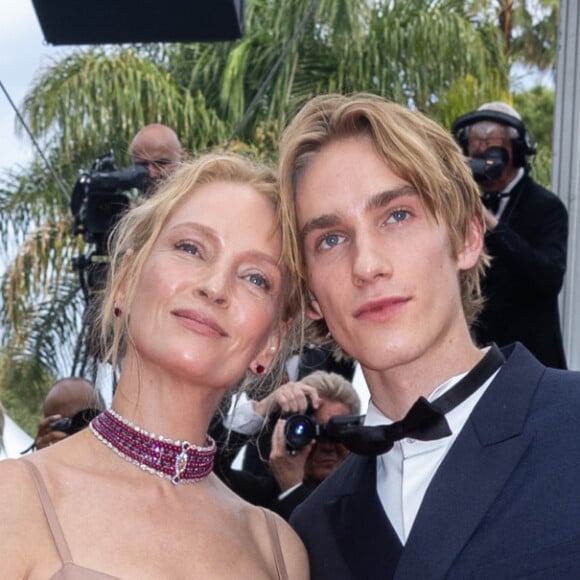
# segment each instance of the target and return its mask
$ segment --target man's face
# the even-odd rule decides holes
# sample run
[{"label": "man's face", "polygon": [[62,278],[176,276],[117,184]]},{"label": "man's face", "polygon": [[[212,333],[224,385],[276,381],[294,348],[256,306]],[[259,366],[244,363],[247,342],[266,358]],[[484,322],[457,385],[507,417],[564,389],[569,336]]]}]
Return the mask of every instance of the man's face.
[{"label": "man's face", "polygon": [[173,169],[179,161],[179,156],[176,156],[175,153],[159,144],[152,143],[148,146],[144,144],[133,149],[131,157],[133,165],[141,165],[147,168],[150,178],[154,182],[158,181],[167,175]]},{"label": "man's face", "polygon": [[468,138],[468,153],[469,157],[478,158],[484,158],[487,150],[493,147],[499,147],[505,150],[508,155],[508,159],[500,176],[494,180],[484,181],[480,183],[480,187],[485,191],[499,191],[509,183],[515,176],[516,170],[513,165],[513,150],[512,141],[509,134],[509,128],[494,122],[486,121],[482,121],[472,125],[469,129]]},{"label": "man's face", "polygon": [[407,182],[395,174],[378,155],[371,141],[363,136],[333,142],[323,148],[298,178],[296,193],[296,207],[310,289],[315,297],[309,315],[313,318],[324,318],[333,337],[341,347],[365,368],[380,372],[411,363],[429,354],[436,358],[449,341],[465,340],[466,324],[461,302],[458,275],[460,270],[470,268],[476,263],[481,249],[481,239],[454,258],[445,224],[428,216],[419,196]]},{"label": "man's face", "polygon": [[136,136],[131,145],[130,152],[131,160],[134,165],[141,165],[147,168],[151,180],[154,185],[172,171],[180,161],[182,157],[182,149],[175,135],[166,129],[155,127],[148,127]]},{"label": "man's face", "polygon": [[[342,444],[323,437],[316,440],[314,445],[307,458],[304,470],[304,479],[314,485],[318,485],[336,469],[348,455],[348,451]],[[347,415],[351,414],[348,406],[341,402],[337,401],[332,401],[322,398],[320,407],[316,410],[315,417],[319,423],[327,423],[331,417],[339,415]]]}]

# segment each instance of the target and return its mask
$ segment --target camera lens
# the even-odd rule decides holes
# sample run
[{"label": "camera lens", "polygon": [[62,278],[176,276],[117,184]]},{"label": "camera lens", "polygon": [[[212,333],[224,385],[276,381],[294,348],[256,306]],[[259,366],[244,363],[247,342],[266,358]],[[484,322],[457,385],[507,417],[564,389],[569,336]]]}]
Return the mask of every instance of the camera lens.
[{"label": "camera lens", "polygon": [[63,418],[50,423],[50,429],[54,431],[60,431],[68,434],[71,427],[72,422],[70,418]]},{"label": "camera lens", "polygon": [[295,415],[288,418],[285,427],[285,435],[286,443],[289,449],[296,450],[303,448],[316,436],[316,424],[311,418],[305,415]]}]

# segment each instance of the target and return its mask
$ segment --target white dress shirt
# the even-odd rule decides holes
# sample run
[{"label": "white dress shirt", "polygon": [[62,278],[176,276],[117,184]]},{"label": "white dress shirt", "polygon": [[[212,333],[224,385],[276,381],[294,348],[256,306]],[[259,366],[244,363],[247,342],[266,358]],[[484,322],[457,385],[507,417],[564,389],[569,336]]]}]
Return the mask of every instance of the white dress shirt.
[{"label": "white dress shirt", "polygon": [[[390,451],[377,457],[377,492],[384,510],[403,545],[407,540],[427,489],[437,470],[478,402],[497,373],[497,371],[474,393],[445,415],[452,434],[444,438],[431,441],[424,441],[407,438],[396,442]],[[382,414],[370,400],[364,424],[371,426],[390,423],[394,422]],[[449,379],[435,389],[428,398],[430,402],[446,392],[468,373],[464,373]]]},{"label": "white dress shirt", "polygon": [[[518,172],[512,181],[503,189],[502,193],[510,193],[523,177],[525,173],[524,168],[519,168]],[[495,215],[498,219],[503,213],[510,199],[509,195],[500,199],[500,201],[497,213]]]}]

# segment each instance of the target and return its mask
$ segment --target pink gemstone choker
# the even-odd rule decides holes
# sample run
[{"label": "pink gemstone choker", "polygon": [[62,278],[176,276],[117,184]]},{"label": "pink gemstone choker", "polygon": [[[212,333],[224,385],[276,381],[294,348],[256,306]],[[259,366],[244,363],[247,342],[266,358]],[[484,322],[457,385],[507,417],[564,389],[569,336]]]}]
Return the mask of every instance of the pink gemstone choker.
[{"label": "pink gemstone choker", "polygon": [[94,435],[122,458],[138,466],[144,470],[170,480],[173,484],[186,483],[194,483],[204,478],[211,473],[217,448],[215,442],[211,437],[207,436],[208,447],[198,447],[186,441],[175,441],[148,432],[138,427],[111,410],[106,410],[91,421],[89,425],[91,431]]}]

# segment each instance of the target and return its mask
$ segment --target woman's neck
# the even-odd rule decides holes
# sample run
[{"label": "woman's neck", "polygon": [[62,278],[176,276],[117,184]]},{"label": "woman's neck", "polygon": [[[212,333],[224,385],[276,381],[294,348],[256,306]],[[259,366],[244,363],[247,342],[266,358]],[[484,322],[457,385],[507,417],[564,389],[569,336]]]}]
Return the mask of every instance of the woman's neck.
[{"label": "woman's neck", "polygon": [[227,389],[200,385],[170,377],[157,375],[153,377],[151,373],[140,372],[138,376],[124,369],[113,399],[112,408],[124,418],[145,430],[175,440],[186,440],[193,444],[203,446],[210,422]]}]

